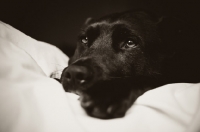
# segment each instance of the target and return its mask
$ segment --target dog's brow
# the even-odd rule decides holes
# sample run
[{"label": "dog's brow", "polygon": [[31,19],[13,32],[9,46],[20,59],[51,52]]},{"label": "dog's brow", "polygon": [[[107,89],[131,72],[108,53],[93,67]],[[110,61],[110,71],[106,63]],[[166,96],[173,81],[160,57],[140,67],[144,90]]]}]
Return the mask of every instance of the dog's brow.
[{"label": "dog's brow", "polygon": [[99,26],[100,25],[111,25],[109,26],[118,25],[123,25],[125,23],[120,21],[110,22],[106,20],[103,21],[97,22],[90,25],[90,26],[95,27]]},{"label": "dog's brow", "polygon": [[126,25],[122,24],[117,24],[112,27],[113,33],[113,34],[115,37],[119,36],[117,37],[122,36],[127,36],[131,35],[133,31],[130,30]]},{"label": "dog's brow", "polygon": [[131,30],[128,25],[119,23],[117,24],[115,24],[112,28],[113,33],[112,34],[112,42],[113,42],[112,44],[113,48],[117,51],[120,46],[121,42],[125,41],[126,40],[131,38],[133,39],[134,37],[134,40],[136,35],[134,31],[135,30]]},{"label": "dog's brow", "polygon": [[86,31],[87,36],[89,40],[89,44],[88,42],[89,46],[93,43],[93,42],[100,34],[100,30],[98,26],[96,27],[89,27]]},{"label": "dog's brow", "polygon": [[91,24],[92,27],[96,27],[100,25],[104,25],[109,23],[106,21],[100,21],[102,22],[98,22]]}]

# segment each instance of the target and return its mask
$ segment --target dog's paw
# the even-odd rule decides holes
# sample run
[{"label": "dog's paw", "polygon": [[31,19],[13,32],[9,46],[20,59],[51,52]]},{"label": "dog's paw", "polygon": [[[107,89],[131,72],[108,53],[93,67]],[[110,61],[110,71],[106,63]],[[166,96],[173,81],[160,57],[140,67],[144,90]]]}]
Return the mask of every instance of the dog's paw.
[{"label": "dog's paw", "polygon": [[126,112],[130,107],[133,103],[137,97],[133,92],[130,92],[126,97],[118,99],[115,97],[109,96],[111,97],[101,96],[103,97],[96,96],[98,97],[87,95],[89,94],[82,94],[80,98],[81,104],[82,107],[86,110],[87,114],[93,117],[104,119],[108,119],[115,118],[123,117],[124,116]]}]

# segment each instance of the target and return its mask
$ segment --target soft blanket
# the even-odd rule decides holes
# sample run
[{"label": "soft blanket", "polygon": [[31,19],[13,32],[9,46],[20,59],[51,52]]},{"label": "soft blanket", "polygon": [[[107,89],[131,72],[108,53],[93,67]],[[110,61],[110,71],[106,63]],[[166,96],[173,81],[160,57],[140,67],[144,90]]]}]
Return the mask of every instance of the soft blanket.
[{"label": "soft blanket", "polygon": [[185,83],[175,84],[169,84],[149,91],[137,99],[133,106],[131,107],[123,118],[104,120],[88,117],[81,107],[78,100],[78,96],[70,93],[65,93],[60,83],[50,77],[60,77],[62,71],[67,65],[68,57],[57,48],[54,46],[34,39],[28,36],[7,24],[0,22],[0,132],[134,132],[185,132],[200,132],[200,84],[189,84]]}]

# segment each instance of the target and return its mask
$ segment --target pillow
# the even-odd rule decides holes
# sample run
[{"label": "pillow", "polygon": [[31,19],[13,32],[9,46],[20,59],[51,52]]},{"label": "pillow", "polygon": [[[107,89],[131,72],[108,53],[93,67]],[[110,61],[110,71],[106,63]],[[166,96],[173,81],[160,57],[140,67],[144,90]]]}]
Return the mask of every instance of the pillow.
[{"label": "pillow", "polygon": [[1,60],[0,70],[0,132],[51,132],[82,131],[79,126],[75,120],[68,102],[65,92],[60,84],[56,80],[48,77],[53,73],[59,71],[61,72],[63,68],[67,66],[68,57],[65,55],[58,49],[54,46],[43,42],[37,41],[8,25],[0,21],[0,62]]},{"label": "pillow", "polygon": [[191,84],[183,83],[166,85],[149,91],[139,97],[131,108],[126,113],[125,117],[115,119],[105,120],[89,117],[81,107],[78,100],[78,96],[70,93],[65,93],[60,83],[49,77],[52,76],[57,76],[59,77],[63,68],[67,66],[68,57],[57,48],[44,42],[38,41],[26,35],[12,27],[0,21],[0,60],[1,62],[0,69],[0,132],[84,132],[123,132],[121,131],[130,132],[136,131],[137,132],[166,132],[180,132],[187,131],[196,132],[200,130],[199,122],[200,120],[200,84]]},{"label": "pillow", "polygon": [[46,76],[50,76],[53,72],[58,71],[56,72],[61,73],[64,67],[65,68],[68,64],[68,62],[69,58],[59,49],[52,45],[48,44],[44,42],[38,41],[28,36],[16,29],[7,24],[4,23],[0,21],[0,38],[9,42],[13,44],[24,51],[25,52],[34,60],[44,73]]}]

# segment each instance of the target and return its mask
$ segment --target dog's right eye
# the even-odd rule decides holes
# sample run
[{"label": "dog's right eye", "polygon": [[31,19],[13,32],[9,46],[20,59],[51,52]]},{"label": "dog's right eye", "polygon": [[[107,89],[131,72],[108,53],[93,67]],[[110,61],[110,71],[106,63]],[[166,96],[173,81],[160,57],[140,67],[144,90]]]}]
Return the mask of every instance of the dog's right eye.
[{"label": "dog's right eye", "polygon": [[86,46],[88,43],[88,37],[86,36],[82,37],[81,38],[81,43],[85,44]]},{"label": "dog's right eye", "polygon": [[132,39],[128,39],[126,40],[125,40],[122,46],[122,49],[135,48],[138,46],[138,42],[136,40]]}]

